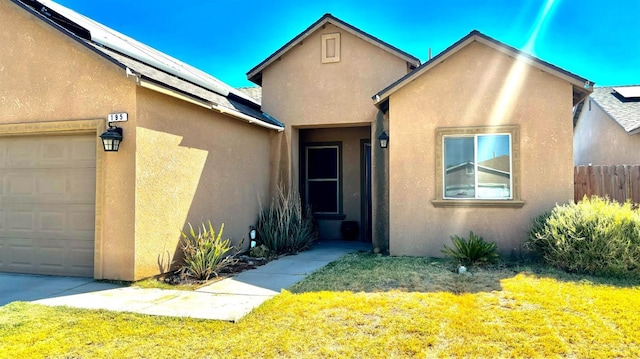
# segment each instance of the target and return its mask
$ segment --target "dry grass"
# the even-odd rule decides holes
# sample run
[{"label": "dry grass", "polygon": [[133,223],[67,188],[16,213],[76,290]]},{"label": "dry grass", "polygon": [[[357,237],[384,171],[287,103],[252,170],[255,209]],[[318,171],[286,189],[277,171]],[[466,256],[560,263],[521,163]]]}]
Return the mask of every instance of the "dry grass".
[{"label": "dry grass", "polygon": [[[263,305],[237,324],[209,321],[47,307],[23,303],[14,303],[0,308],[0,358],[265,358],[328,358],[339,357],[372,358],[436,357],[525,358],[571,357],[576,358],[623,358],[640,357],[640,333],[637,328],[640,317],[640,289],[633,283],[604,283],[595,278],[577,277],[544,270],[526,271],[511,268],[477,271],[470,275],[455,275],[444,262],[422,259],[378,257],[360,254],[346,257],[319,272],[293,288],[297,293],[286,292]],[[361,288],[352,291],[318,289],[330,286],[341,288]]]},{"label": "dry grass", "polygon": [[324,291],[381,292],[394,290],[408,292],[451,292],[457,294],[467,292],[483,292],[501,289],[500,280],[513,276],[517,271],[511,268],[495,266],[487,269],[477,267],[472,269],[465,275],[458,275],[455,268],[447,260],[431,258],[395,257],[363,253],[348,255],[337,261],[314,273],[305,280],[290,288],[291,292],[297,293],[317,291]]}]

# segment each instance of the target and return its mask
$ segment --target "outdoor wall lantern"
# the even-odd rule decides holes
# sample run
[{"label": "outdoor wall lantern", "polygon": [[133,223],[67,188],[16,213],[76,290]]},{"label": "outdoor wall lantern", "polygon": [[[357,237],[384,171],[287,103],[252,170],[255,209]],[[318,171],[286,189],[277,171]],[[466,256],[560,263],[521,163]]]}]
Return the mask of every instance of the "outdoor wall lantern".
[{"label": "outdoor wall lantern", "polygon": [[119,146],[123,139],[123,129],[109,124],[109,128],[105,132],[100,135],[103,143],[104,151],[111,152],[118,152]]},{"label": "outdoor wall lantern", "polygon": [[386,149],[388,146],[389,141],[389,137],[385,130],[384,130],[378,138],[380,145],[381,148]]}]

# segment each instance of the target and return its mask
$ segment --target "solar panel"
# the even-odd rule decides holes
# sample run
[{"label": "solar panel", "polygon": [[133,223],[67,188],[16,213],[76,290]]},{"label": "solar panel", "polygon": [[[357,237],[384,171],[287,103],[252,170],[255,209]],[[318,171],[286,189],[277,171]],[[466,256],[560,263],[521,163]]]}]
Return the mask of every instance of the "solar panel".
[{"label": "solar panel", "polygon": [[633,98],[640,98],[640,86],[627,86],[623,87],[615,87],[612,89],[623,97],[628,99]]}]

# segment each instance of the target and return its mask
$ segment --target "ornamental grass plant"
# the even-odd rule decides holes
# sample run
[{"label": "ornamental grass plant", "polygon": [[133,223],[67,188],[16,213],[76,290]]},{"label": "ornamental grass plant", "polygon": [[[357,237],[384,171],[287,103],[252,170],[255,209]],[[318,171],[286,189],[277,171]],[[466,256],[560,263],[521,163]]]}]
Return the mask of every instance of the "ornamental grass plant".
[{"label": "ornamental grass plant", "polygon": [[272,200],[268,208],[261,208],[258,221],[257,231],[259,243],[263,245],[270,250],[272,254],[277,255],[295,253],[308,248],[316,238],[313,229],[313,220],[310,208],[303,206],[299,193],[290,189],[285,191],[281,186],[277,188],[276,195]]}]

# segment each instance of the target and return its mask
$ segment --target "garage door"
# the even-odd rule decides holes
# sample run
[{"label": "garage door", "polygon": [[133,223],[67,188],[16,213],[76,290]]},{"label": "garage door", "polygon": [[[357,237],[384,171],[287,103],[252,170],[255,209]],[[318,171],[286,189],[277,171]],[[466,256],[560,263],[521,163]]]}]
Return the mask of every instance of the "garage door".
[{"label": "garage door", "polygon": [[0,271],[7,272],[93,277],[94,256],[96,135],[0,137],[0,178],[2,186],[0,196]]}]

